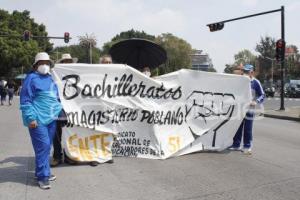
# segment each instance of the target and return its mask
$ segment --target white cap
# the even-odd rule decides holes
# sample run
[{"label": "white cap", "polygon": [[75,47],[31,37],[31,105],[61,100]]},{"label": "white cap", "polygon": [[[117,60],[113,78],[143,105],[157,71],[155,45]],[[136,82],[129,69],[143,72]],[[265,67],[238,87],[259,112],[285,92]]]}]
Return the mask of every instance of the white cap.
[{"label": "white cap", "polygon": [[33,66],[37,64],[38,61],[49,61],[51,65],[52,63],[52,62],[49,56],[46,52],[40,52],[36,54],[35,59],[35,63],[34,61]]}]

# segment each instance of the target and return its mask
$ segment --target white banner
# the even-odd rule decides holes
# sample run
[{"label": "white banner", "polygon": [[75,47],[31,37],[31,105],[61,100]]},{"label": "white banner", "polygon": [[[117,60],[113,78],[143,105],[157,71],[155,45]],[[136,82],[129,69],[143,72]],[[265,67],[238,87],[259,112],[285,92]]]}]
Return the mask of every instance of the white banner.
[{"label": "white banner", "polygon": [[251,99],[249,78],[241,76],[186,70],[182,70],[154,78],[149,78],[129,66],[116,64],[107,65],[89,64],[61,64],[54,67],[53,76],[58,86],[61,100],[70,124],[64,129],[63,138],[63,145],[67,153],[72,159],[80,161],[94,161],[105,162],[113,156],[125,156],[158,159],[163,159],[202,150],[222,150],[231,145],[232,139],[245,115],[247,107]]}]

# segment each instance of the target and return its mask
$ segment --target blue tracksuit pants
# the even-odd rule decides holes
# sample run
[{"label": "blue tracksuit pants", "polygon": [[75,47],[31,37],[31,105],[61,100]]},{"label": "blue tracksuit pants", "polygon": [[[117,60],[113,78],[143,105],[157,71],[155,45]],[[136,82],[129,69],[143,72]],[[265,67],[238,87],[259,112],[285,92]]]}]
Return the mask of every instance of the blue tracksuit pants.
[{"label": "blue tracksuit pants", "polygon": [[252,133],[253,123],[254,113],[252,112],[247,112],[246,116],[243,120],[240,126],[233,139],[233,147],[240,147],[242,136],[243,134],[243,147],[246,148],[251,148],[252,138]]},{"label": "blue tracksuit pants", "polygon": [[56,121],[54,121],[47,125],[43,125],[39,124],[38,125],[37,127],[32,129],[30,127],[29,130],[30,134],[35,154],[35,174],[38,180],[47,180],[51,174],[50,171],[50,163],[49,165],[50,152],[53,139],[56,129]]}]

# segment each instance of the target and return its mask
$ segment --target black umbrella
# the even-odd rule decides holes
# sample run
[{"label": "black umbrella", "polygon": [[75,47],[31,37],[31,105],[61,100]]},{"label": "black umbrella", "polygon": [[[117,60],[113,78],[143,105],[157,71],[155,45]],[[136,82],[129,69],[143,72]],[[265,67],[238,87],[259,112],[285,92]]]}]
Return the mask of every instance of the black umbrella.
[{"label": "black umbrella", "polygon": [[113,45],[109,51],[110,55],[111,55],[114,62],[126,64],[135,68],[140,69],[144,67],[154,68],[157,67],[162,64],[166,61],[167,57],[166,51],[160,46],[155,43],[148,40],[143,39],[139,39],[133,38],[135,39],[131,39],[123,40]]}]

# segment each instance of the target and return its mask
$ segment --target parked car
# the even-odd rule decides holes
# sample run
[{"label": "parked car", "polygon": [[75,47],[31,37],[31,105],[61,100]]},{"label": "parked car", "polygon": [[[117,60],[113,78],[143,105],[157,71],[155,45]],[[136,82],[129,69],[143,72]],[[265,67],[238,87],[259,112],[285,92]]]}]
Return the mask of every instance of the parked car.
[{"label": "parked car", "polygon": [[289,84],[286,88],[286,92],[285,92],[287,97],[292,98],[300,98],[300,84]]}]

